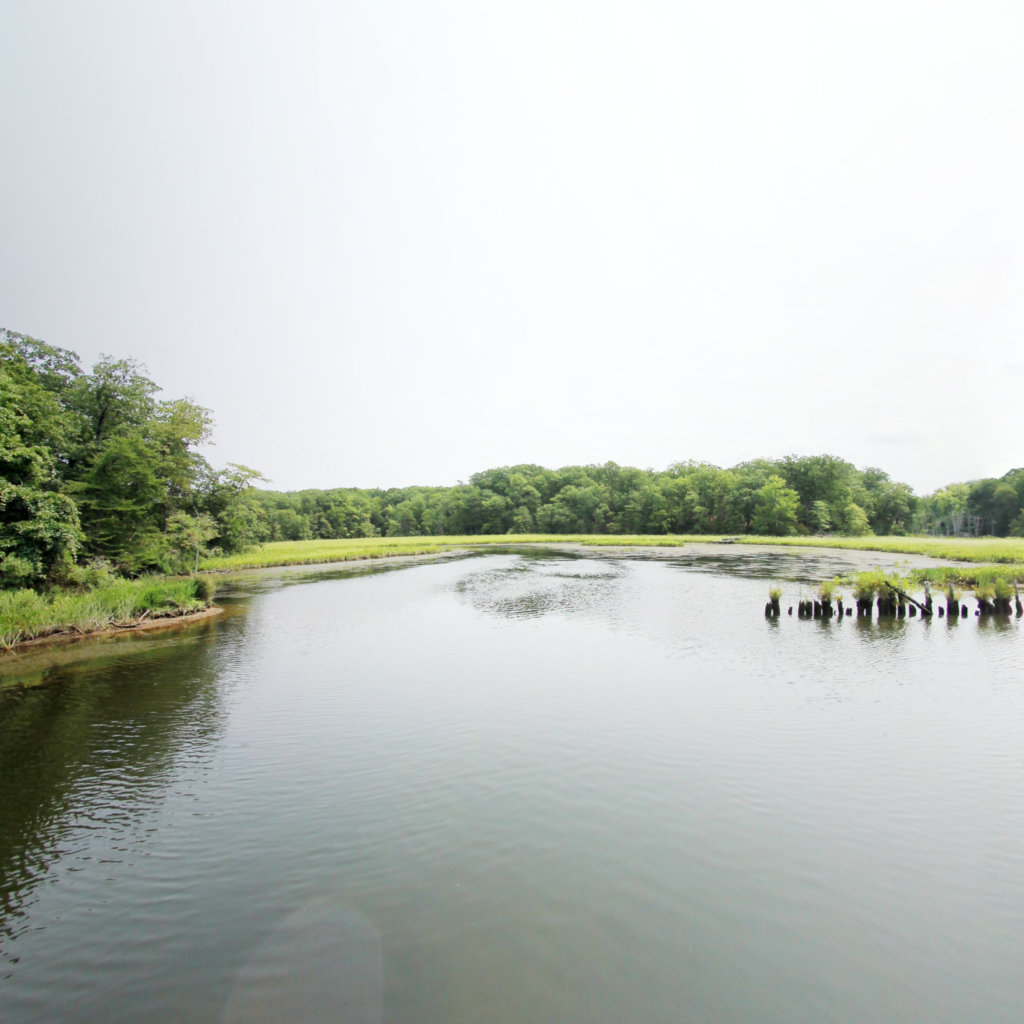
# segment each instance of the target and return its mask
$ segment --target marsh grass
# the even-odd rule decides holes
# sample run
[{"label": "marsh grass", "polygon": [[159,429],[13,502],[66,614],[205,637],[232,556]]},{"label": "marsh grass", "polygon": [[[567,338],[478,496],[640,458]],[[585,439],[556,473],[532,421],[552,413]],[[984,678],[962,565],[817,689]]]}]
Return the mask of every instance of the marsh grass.
[{"label": "marsh grass", "polygon": [[666,535],[503,534],[497,535],[368,538],[269,542],[249,552],[229,556],[211,557],[200,561],[201,571],[228,571],[241,569],[442,553],[453,549],[486,546],[512,546],[524,544],[578,544],[590,546],[636,546],[677,547],[695,540],[711,541],[719,538]]},{"label": "marsh grass", "polygon": [[[677,547],[685,544],[721,542],[721,535],[504,534],[498,535],[368,538],[270,542],[246,553],[203,559],[199,566],[205,572],[441,553],[457,548],[530,544],[574,544],[603,547]],[[997,564],[1007,567],[1009,577],[1024,580],[1024,538],[844,537],[779,537],[743,536],[733,538],[734,543],[794,547],[832,548],[922,555],[944,560]],[[973,573],[961,567],[936,567],[928,570],[916,570],[911,574],[916,581],[927,579],[944,587],[948,579],[973,586]]]},{"label": "marsh grass", "polygon": [[149,617],[184,614],[207,607],[213,592],[210,580],[202,578],[173,578],[153,577],[133,581],[117,580],[93,589],[80,591],[59,591],[44,596],[30,590],[0,592],[0,648],[8,649],[21,641],[67,632],[86,633],[110,627],[131,624],[145,614]]},{"label": "marsh grass", "polygon": [[873,601],[884,585],[885,575],[881,569],[873,569],[856,573],[849,579],[853,589],[854,596],[857,601]]},{"label": "marsh grass", "polygon": [[[841,537],[837,536],[817,537],[778,537],[744,536],[737,539],[737,543],[781,546],[820,547],[923,555],[943,560],[1014,565],[1018,571],[1024,572],[1024,537],[992,538],[961,538],[882,536]],[[715,538],[689,538],[693,540],[711,540]]]}]

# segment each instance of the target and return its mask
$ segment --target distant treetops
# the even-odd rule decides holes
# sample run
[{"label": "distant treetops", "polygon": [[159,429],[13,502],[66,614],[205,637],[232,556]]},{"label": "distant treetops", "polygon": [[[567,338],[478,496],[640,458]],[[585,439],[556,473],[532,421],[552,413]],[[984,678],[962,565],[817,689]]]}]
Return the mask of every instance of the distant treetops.
[{"label": "distant treetops", "polygon": [[728,469],[697,462],[676,463],[664,471],[643,470],[609,463],[552,470],[531,464],[491,469],[473,475],[467,483],[449,487],[311,490],[292,492],[256,491],[253,498],[260,510],[257,531],[261,540],[329,539],[343,537],[551,533],[772,535],[829,534],[851,535],[925,533],[957,536],[1024,534],[1024,470],[1014,470],[1000,479],[952,485],[927,498],[917,498],[907,484],[894,482],[881,468],[860,469],[832,454],[746,462]]}]

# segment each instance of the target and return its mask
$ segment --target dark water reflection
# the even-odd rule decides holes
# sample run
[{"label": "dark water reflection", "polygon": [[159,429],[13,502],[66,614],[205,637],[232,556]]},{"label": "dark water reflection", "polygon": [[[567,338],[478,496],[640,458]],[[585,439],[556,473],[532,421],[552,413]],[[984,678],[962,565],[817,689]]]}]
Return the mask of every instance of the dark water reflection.
[{"label": "dark water reflection", "polygon": [[[493,554],[381,572],[354,568],[245,576],[224,596],[229,614],[201,629],[65,654],[40,688],[0,691],[0,857],[2,904],[0,1012],[4,1021],[252,1021],[303,988],[303,1018],[403,1022],[1024,1020],[1024,771],[1024,650],[1018,621],[764,621],[767,579],[784,581],[784,607],[812,582],[879,556],[724,551],[701,554]],[[339,988],[358,993],[358,1009],[339,1017]]]}]

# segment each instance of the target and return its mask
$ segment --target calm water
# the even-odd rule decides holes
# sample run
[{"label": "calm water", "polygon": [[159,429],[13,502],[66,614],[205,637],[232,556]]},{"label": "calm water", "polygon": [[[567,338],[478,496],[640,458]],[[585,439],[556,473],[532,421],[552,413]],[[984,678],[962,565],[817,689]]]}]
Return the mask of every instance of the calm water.
[{"label": "calm water", "polygon": [[[1024,1019],[1024,655],[1020,621],[811,622],[762,619],[768,579],[820,578],[876,556],[688,549],[665,559],[494,554],[392,570],[254,574],[226,595],[227,614],[200,627],[75,648],[56,666],[19,662],[47,687],[0,691],[0,1014],[5,1023],[282,1020],[277,1000],[306,999],[297,1019],[406,1022],[1018,1022]],[[783,605],[796,602],[798,586],[787,582]]]}]

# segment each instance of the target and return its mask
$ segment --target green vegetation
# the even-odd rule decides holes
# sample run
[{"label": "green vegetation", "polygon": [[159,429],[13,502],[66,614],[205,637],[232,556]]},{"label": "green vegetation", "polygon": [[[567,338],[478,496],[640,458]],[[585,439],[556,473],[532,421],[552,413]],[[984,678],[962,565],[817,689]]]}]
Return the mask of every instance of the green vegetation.
[{"label": "green vegetation", "polygon": [[486,470],[453,487],[310,490],[286,493],[259,490],[255,495],[257,539],[262,541],[411,536],[427,537],[512,534],[674,535],[791,537],[798,544],[809,538],[850,539],[853,546],[874,534],[887,539],[878,549],[894,551],[893,542],[917,533],[947,537],[955,544],[981,534],[1024,535],[1024,470],[1013,470],[1001,479],[954,485],[926,498],[916,497],[907,484],[894,482],[880,468],[859,469],[833,455],[754,460],[726,469],[698,462],[676,463],[664,471],[642,470],[610,463],[551,470],[528,464]]},{"label": "green vegetation", "polygon": [[757,534],[804,536],[831,531],[836,535],[906,532],[917,501],[908,485],[895,483],[880,469],[861,470],[831,455],[748,461],[729,470],[698,462],[678,462],[662,472],[608,464],[547,469],[529,464],[487,470],[454,487],[414,487],[383,490],[342,489],[285,493],[262,491],[254,496],[260,510],[257,532],[263,541],[396,536],[451,536],[507,534],[684,535],[734,535]]},{"label": "green vegetation", "polygon": [[879,568],[855,573],[852,578],[853,594],[856,601],[872,601],[884,585],[885,575]]},{"label": "green vegetation", "polygon": [[144,617],[149,619],[198,611],[208,607],[213,591],[209,580],[202,577],[189,578],[146,578],[138,580],[111,580],[93,589],[73,590],[57,590],[44,594],[28,589],[0,591],[0,647],[9,648],[20,641],[62,633],[82,633],[135,623]]},{"label": "green vegetation", "polygon": [[213,548],[230,553],[258,540],[251,484],[260,474],[241,465],[215,472],[195,450],[211,434],[210,412],[186,399],[160,400],[158,387],[135,362],[104,357],[87,373],[80,366],[75,353],[0,329],[0,589],[31,588],[37,590],[72,584],[77,564],[101,557],[123,575],[182,572]]},{"label": "green vegetation", "polygon": [[249,551],[229,556],[206,557],[200,561],[200,571],[225,571],[266,567],[310,564],[413,555],[434,554],[466,547],[503,546],[523,544],[563,544],[572,543],[590,546],[644,546],[677,547],[691,540],[708,539],[673,536],[634,536],[567,534],[533,534],[503,535],[449,536],[433,538],[417,537],[387,537],[351,539],[283,541],[269,542]]},{"label": "green vegetation", "polygon": [[738,542],[779,545],[823,547],[923,555],[949,561],[1002,563],[1024,565],[1024,538],[1015,537],[999,538],[953,538],[898,536],[866,536],[856,538],[834,537],[748,537],[738,538]]},{"label": "green vegetation", "polygon": [[[498,535],[427,537],[400,537],[270,542],[240,554],[205,558],[200,561],[200,570],[219,571],[437,553],[464,547],[524,544],[578,544],[590,546],[643,546],[672,547],[695,543],[713,543],[721,541],[721,536],[693,535],[670,535],[504,534]],[[1024,579],[1024,546],[1019,539],[987,540],[962,539],[954,542],[938,538],[876,537],[855,539],[843,538],[787,538],[750,536],[734,539],[737,543],[793,546],[828,547],[926,555],[941,559],[954,558],[959,561],[1008,563],[1003,569],[1008,578]],[[910,576],[919,583],[927,580],[945,586],[948,579],[971,587],[981,568],[939,566],[932,568],[910,570]]]}]

